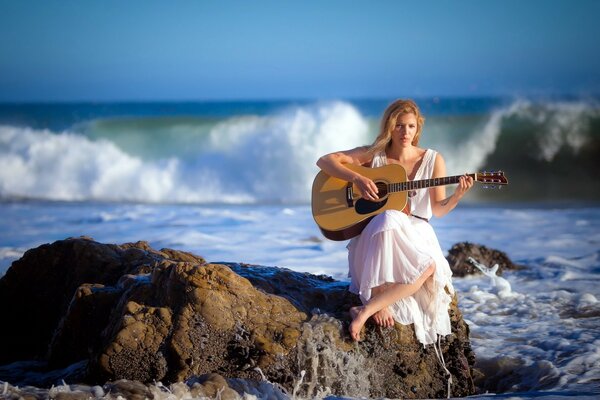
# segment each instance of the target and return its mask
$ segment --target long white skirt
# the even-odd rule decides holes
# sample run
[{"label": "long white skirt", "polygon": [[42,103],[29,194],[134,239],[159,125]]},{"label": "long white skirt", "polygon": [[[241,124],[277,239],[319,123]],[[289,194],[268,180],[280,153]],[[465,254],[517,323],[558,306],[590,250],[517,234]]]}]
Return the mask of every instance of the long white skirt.
[{"label": "long white skirt", "polygon": [[452,332],[448,310],[454,291],[451,281],[451,271],[441,249],[434,231],[429,223],[395,210],[391,210],[380,214],[373,218],[359,236],[351,240],[348,245],[349,255],[349,275],[351,279],[350,291],[359,295],[364,305],[371,297],[373,288],[386,284],[393,283],[413,284],[434,261],[436,268],[434,278],[429,280],[413,295],[402,299],[393,304],[389,308],[395,320],[404,325],[414,324],[415,332],[419,341],[425,345],[435,343],[438,335],[446,336]]}]

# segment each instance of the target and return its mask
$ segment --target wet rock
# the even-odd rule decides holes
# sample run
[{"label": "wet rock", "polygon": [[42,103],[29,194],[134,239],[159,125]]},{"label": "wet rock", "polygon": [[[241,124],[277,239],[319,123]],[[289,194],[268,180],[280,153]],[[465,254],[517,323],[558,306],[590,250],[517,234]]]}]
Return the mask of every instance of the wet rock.
[{"label": "wet rock", "polygon": [[190,394],[195,398],[219,398],[223,400],[236,400],[240,398],[237,392],[230,387],[226,379],[222,375],[211,373],[198,377],[194,377],[186,382],[190,387]]},{"label": "wet rock", "polygon": [[114,286],[124,273],[134,274],[151,269],[160,257],[159,252],[151,252],[134,245],[123,247],[98,243],[88,238],[80,238],[60,241],[44,245],[26,252],[21,259],[15,261],[0,281],[0,313],[4,325],[14,329],[3,329],[3,338],[0,342],[0,365],[14,361],[45,358],[48,346],[58,322],[65,313],[77,288],[86,283]]},{"label": "wet rock", "polygon": [[142,400],[154,398],[151,391],[147,386],[140,382],[125,380],[119,380],[106,384],[104,388],[107,394],[112,395],[113,399],[119,397],[130,400]]},{"label": "wet rock", "polygon": [[48,361],[52,367],[61,367],[88,358],[90,349],[98,346],[99,334],[107,324],[113,306],[121,294],[116,288],[99,284],[82,284],[76,291],[67,310],[55,330],[49,346]]},{"label": "wet rock", "polygon": [[[125,288],[104,331],[104,340],[90,361],[90,370],[94,379],[113,379],[120,377],[148,382],[152,380],[181,381],[191,376],[219,372],[232,376],[248,378],[260,378],[254,367],[260,367],[265,374],[271,374],[276,357],[285,356],[294,348],[299,332],[301,322],[306,319],[306,314],[299,311],[284,298],[267,294],[254,288],[248,280],[232,272],[227,266],[215,264],[198,265],[183,261],[163,261],[147,279],[143,278]],[[234,346],[242,330],[248,332],[249,337],[243,347]],[[230,361],[240,358],[248,362],[244,363]]]},{"label": "wet rock", "polygon": [[[292,396],[310,397],[332,395],[402,398],[446,397],[448,378],[433,346],[422,346],[417,340],[412,326],[398,325],[384,330],[368,322],[363,333],[364,341],[354,344],[347,335],[348,308],[359,303],[358,297],[348,292],[347,283],[338,282],[328,277],[299,273],[285,269],[237,264],[212,264],[193,254],[168,249],[154,250],[146,242],[112,245],[97,243],[87,237],[60,241],[28,251],[21,260],[16,261],[0,281],[0,311],[9,313],[8,326],[27,325],[30,331],[24,340],[12,334],[1,344],[9,353],[0,353],[7,362],[26,357],[44,359],[55,369],[81,359],[87,366],[84,381],[93,385],[111,381],[107,391],[126,398],[151,397],[150,388],[142,383],[157,382],[173,383],[185,381],[200,396],[233,398],[237,396],[231,382],[268,380],[278,384]],[[458,396],[473,394],[474,356],[469,343],[469,332],[455,300],[450,310],[453,332],[440,343],[446,366],[453,377],[451,395]],[[35,350],[17,348],[28,345],[27,338],[34,338]],[[40,321],[30,321],[33,310]],[[12,296],[21,296],[14,302]]]},{"label": "wet rock", "polygon": [[341,318],[345,316],[348,309],[356,303],[356,296],[349,292],[347,283],[338,281],[328,276],[297,272],[284,268],[259,266],[240,263],[226,263],[234,272],[246,278],[256,287],[268,293],[284,297],[305,313],[327,313]]},{"label": "wet rock", "polygon": [[[87,393],[81,392],[58,392],[52,396],[52,400],[89,400],[91,396]],[[139,399],[144,399],[141,397],[136,397]]]},{"label": "wet rock", "polygon": [[504,252],[486,247],[482,245],[466,242],[461,242],[453,245],[449,251],[447,257],[449,264],[454,276],[461,277],[472,274],[481,274],[481,271],[468,261],[468,258],[471,257],[481,264],[485,265],[491,269],[495,264],[499,265],[497,275],[502,275],[504,270],[515,270],[522,269],[523,267],[513,263]]}]

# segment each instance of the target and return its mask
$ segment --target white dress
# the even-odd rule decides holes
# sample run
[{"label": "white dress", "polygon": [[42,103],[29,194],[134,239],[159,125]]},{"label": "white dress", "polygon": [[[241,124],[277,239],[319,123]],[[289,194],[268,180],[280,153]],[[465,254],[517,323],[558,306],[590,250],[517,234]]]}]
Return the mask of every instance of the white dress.
[{"label": "white dress", "polygon": [[[348,247],[350,286],[350,291],[359,295],[364,305],[371,297],[373,288],[388,283],[398,283],[409,284],[415,282],[434,261],[436,268],[433,281],[429,279],[414,295],[401,299],[389,307],[395,320],[403,325],[413,324],[417,338],[424,345],[437,342],[438,335],[446,336],[452,332],[448,310],[454,291],[451,281],[452,273],[440,247],[436,234],[429,223],[413,216],[409,216],[400,211],[388,210],[374,217],[359,236],[351,240]],[[418,189],[411,199],[411,213],[428,220],[432,217],[429,189]],[[428,148],[414,179],[430,179],[432,175],[437,152]],[[371,168],[387,164],[386,154],[382,152],[373,158]]]}]

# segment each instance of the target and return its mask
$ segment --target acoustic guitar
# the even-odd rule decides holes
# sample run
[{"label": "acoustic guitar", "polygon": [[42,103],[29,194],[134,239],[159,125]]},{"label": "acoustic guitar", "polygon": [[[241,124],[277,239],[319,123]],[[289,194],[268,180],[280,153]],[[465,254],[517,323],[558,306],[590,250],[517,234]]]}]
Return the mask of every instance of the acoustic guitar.
[{"label": "acoustic guitar", "polygon": [[[312,213],[315,221],[326,238],[338,241],[346,240],[359,235],[367,224],[374,216],[387,210],[404,210],[407,205],[408,193],[415,190],[458,183],[461,175],[412,181],[408,181],[405,169],[397,164],[391,164],[375,168],[371,168],[349,164],[344,165],[354,171],[373,180],[377,187],[379,199],[375,201],[370,201],[362,198],[358,187],[351,183],[328,175],[321,170],[314,179],[312,190]],[[509,184],[502,170],[497,172],[483,172],[468,174],[477,182],[496,187]]]}]

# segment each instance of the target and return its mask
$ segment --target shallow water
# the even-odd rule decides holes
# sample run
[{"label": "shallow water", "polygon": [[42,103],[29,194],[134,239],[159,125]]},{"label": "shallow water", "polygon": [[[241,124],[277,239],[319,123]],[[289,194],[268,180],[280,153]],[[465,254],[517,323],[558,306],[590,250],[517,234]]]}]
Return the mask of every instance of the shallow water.
[{"label": "shallow water", "polygon": [[[600,208],[590,207],[559,208],[524,206],[505,207],[474,205],[462,205],[446,217],[432,221],[443,249],[448,250],[455,242],[468,241],[505,251],[513,261],[527,268],[508,272],[500,278],[482,275],[453,279],[459,295],[459,305],[471,329],[472,344],[477,357],[477,365],[487,376],[480,384],[484,391],[495,393],[511,392],[520,397],[546,396],[547,392],[563,396],[600,394]],[[0,205],[0,263],[3,271],[28,248],[72,236],[88,235],[102,242],[120,243],[145,239],[155,248],[169,247],[194,252],[211,261],[239,262],[287,268],[346,279],[347,272],[345,242],[332,242],[323,238],[312,220],[308,205],[248,205],[230,206],[30,202],[4,203]]]}]

